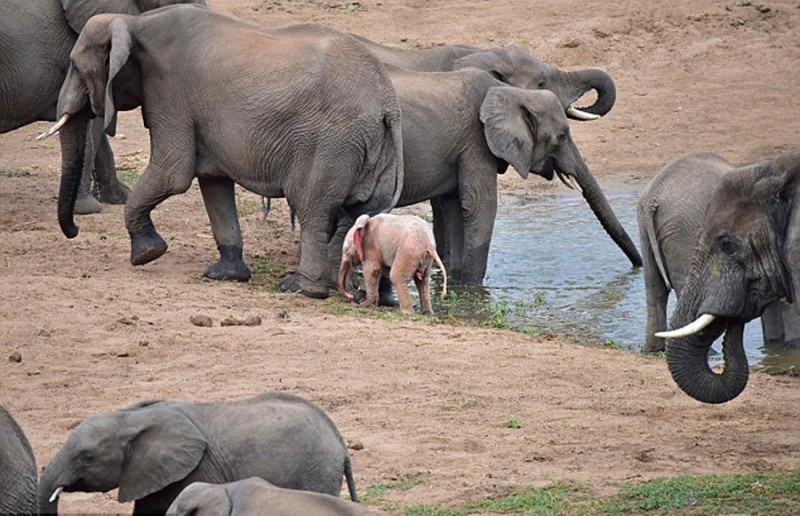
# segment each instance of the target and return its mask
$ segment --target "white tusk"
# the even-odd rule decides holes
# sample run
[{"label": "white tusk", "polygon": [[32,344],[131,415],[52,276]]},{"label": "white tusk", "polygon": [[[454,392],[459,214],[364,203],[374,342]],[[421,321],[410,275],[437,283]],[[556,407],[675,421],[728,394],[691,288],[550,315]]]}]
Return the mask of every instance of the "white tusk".
[{"label": "white tusk", "polygon": [[577,182],[574,177],[568,174],[559,172],[557,170],[557,174],[560,180],[569,188],[575,190],[582,193],[583,191],[579,184]]},{"label": "white tusk", "polygon": [[571,106],[566,109],[567,114],[577,119],[586,121],[589,120],[598,120],[602,116],[594,114],[585,112]]},{"label": "white tusk", "polygon": [[58,498],[61,493],[63,489],[63,486],[58,486],[54,491],[51,496],[49,500],[50,503],[52,503]]},{"label": "white tusk", "polygon": [[64,114],[49,130],[43,133],[36,137],[36,140],[41,140],[49,137],[56,133],[66,124],[69,119],[69,114]]},{"label": "white tusk", "polygon": [[715,316],[708,314],[702,314],[697,320],[681,328],[669,331],[658,332],[654,333],[656,337],[665,338],[676,338],[689,336],[699,332],[708,326],[715,320]]}]

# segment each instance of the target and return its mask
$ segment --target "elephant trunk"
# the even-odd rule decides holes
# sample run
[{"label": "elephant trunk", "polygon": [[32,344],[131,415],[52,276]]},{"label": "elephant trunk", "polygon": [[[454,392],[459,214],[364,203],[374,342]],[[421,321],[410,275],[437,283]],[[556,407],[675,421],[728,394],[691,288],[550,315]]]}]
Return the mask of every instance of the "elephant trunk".
[{"label": "elephant trunk", "polygon": [[58,220],[62,231],[67,238],[74,238],[78,233],[78,228],[75,224],[73,216],[86,158],[86,151],[88,120],[84,114],[76,115],[61,128],[62,171],[58,199]]},{"label": "elephant trunk", "polygon": [[616,88],[613,79],[606,73],[597,69],[586,69],[570,72],[566,72],[568,79],[568,83],[575,85],[577,89],[575,93],[573,102],[589,91],[594,89],[597,93],[597,99],[592,105],[584,108],[577,108],[582,112],[600,116],[603,116],[610,111],[615,103],[616,97]]},{"label": "elephant trunk", "polygon": [[730,401],[741,393],[748,383],[749,369],[743,345],[743,333],[744,323],[736,321],[728,323],[723,344],[724,370],[720,375],[712,371],[708,364],[707,353],[714,339],[713,336],[698,334],[683,338],[667,339],[666,350],[667,364],[673,380],[686,394],[701,402],[718,404]]},{"label": "elephant trunk", "polygon": [[338,276],[338,284],[340,289],[343,294],[348,300],[352,300],[354,296],[347,290],[346,283],[346,278],[350,271],[351,267],[350,261],[345,259],[341,264]]},{"label": "elephant trunk", "polygon": [[53,495],[60,486],[57,483],[57,476],[55,472],[58,459],[58,455],[45,469],[40,479],[37,489],[37,499],[38,513],[42,515],[51,514],[58,514],[58,496],[53,499]]},{"label": "elephant trunk", "polygon": [[584,198],[607,233],[629,259],[634,267],[642,267],[642,258],[634,243],[619,221],[612,209],[602,190],[578,152],[573,142],[569,141],[565,144],[568,148],[566,149],[567,159],[565,163],[558,163],[559,168],[565,173],[573,175],[581,189]]}]

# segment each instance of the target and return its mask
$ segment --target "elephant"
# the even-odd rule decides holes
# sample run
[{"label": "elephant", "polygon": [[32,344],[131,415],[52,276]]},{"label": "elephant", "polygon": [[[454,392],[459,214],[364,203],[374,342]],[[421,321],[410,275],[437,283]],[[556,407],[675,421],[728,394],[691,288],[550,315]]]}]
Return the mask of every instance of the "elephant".
[{"label": "elephant", "polygon": [[37,493],[39,511],[43,514],[56,514],[59,495],[63,492],[104,492],[119,487],[118,497],[120,502],[134,501],[134,514],[164,513],[183,488],[194,482],[225,483],[257,476],[283,488],[306,490],[338,496],[344,475],[352,501],[358,501],[350,461],[344,440],[330,418],[317,406],[299,396],[280,392],[269,392],[245,400],[211,403],[187,403],[169,400],[145,401],[120,410],[92,416],[80,423],[42,473]]},{"label": "elephant", "polygon": [[106,133],[114,135],[117,111],[140,107],[152,140],[151,159],[125,205],[125,223],[131,239],[131,263],[136,266],[149,263],[165,253],[168,245],[153,226],[149,212],[168,197],[187,191],[196,176],[221,258],[203,273],[209,278],[247,281],[251,274],[242,257],[242,239],[235,206],[234,183],[266,197],[286,197],[302,226],[300,263],[297,271],[280,282],[280,289],[316,298],[328,297],[334,279],[326,249],[340,217],[387,211],[396,204],[404,180],[400,107],[384,65],[351,37],[311,24],[267,30],[205,9],[178,4],[140,16],[100,15],[89,20],[71,54],[72,62],[59,97],[59,113],[66,119],[62,129],[62,178],[59,196],[59,224],[68,239],[78,234],[71,212],[84,156],[82,139],[89,116],[103,117]]},{"label": "elephant", "polygon": [[[607,114],[612,108],[616,99],[616,88],[613,80],[606,72],[596,69],[584,69],[566,72],[540,61],[525,50],[515,45],[488,49],[466,45],[445,45],[424,49],[407,49],[383,45],[358,35],[352,34],[383,62],[391,66],[419,72],[444,72],[473,67],[486,71],[507,85],[528,89],[546,89],[555,93],[569,118],[580,120],[594,120]],[[572,105],[591,89],[597,91],[597,99],[592,105],[585,108],[576,108]]]},{"label": "elephant", "polygon": [[[721,183],[722,176],[736,167],[721,157],[712,153],[697,153],[682,157],[668,164],[658,172],[641,192],[637,207],[637,218],[640,232],[647,311],[644,352],[659,352],[665,349],[663,338],[656,337],[656,333],[667,329],[667,301],[671,289],[680,297],[689,270],[694,246],[699,234],[709,194]],[[766,308],[761,320],[765,342],[795,345],[800,341],[800,320],[784,302],[774,302]]]},{"label": "elephant", "polygon": [[567,185],[578,188],[607,232],[635,266],[641,266],[641,257],[634,243],[621,225],[570,136],[568,121],[555,94],[547,90],[528,90],[506,86],[486,72],[473,68],[449,72],[429,73],[409,71],[388,66],[403,114],[404,155],[405,170],[403,190],[396,206],[407,206],[430,199],[433,205],[434,229],[439,254],[447,265],[453,283],[480,286],[485,275],[497,206],[497,178],[511,163],[523,179],[533,172],[551,181],[556,175]]},{"label": "elephant", "polygon": [[442,298],[446,297],[447,285],[447,275],[445,267],[436,251],[436,244],[431,230],[423,220],[413,215],[379,214],[373,217],[366,214],[359,217],[347,233],[343,244],[341,264],[338,277],[338,282],[342,292],[350,300],[354,298],[347,290],[345,284],[346,278],[351,269],[362,264],[366,290],[366,304],[378,305],[378,289],[380,276],[389,276],[397,294],[402,313],[413,314],[414,310],[407,283],[413,279],[418,290],[421,310],[424,314],[433,315],[429,282],[433,261],[437,263],[443,274]]},{"label": "elephant", "polygon": [[167,516],[258,516],[264,514],[275,516],[304,516],[308,515],[331,516],[367,516],[373,513],[358,504],[328,495],[306,491],[291,490],[277,487],[260,478],[252,477],[247,479],[221,485],[198,482],[188,485],[177,497],[167,511]]},{"label": "elephant", "polygon": [[[174,2],[188,2],[206,5],[204,0],[5,0],[0,5],[0,119],[0,133],[4,133],[37,121],[55,121],[59,90],[68,71],[70,51],[86,21],[94,14],[106,12],[137,14]],[[129,190],[116,176],[113,153],[107,139],[103,136],[92,151],[94,158],[87,161],[74,212],[81,214],[100,212],[100,201],[113,204],[125,204]],[[91,183],[94,176],[96,196],[92,194]]]},{"label": "elephant", "polygon": [[[705,403],[724,403],[737,397],[748,384],[749,368],[743,345],[743,329],[745,323],[761,315],[769,305],[784,298],[791,303],[800,292],[800,276],[797,269],[800,258],[800,212],[797,208],[800,198],[800,151],[788,151],[769,161],[734,169],[725,173],[716,188],[706,196],[706,207],[698,237],[693,248],[691,264],[670,322],[671,331],[659,332],[656,336],[669,339],[666,344],[667,365],[674,381],[689,396]],[[719,374],[712,371],[707,362],[707,352],[713,341],[723,334],[724,370]]]},{"label": "elephant", "polygon": [[23,431],[13,417],[4,407],[0,405],[0,514],[36,514],[37,509],[36,500],[37,472],[35,457],[29,442]]}]

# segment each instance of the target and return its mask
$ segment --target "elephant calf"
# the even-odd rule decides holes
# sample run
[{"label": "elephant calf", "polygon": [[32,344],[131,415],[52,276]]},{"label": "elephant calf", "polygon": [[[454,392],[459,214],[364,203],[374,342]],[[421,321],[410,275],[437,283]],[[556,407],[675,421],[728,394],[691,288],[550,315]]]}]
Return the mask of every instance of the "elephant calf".
[{"label": "elephant calf", "polygon": [[284,488],[304,490],[338,496],[341,489],[342,477],[346,479],[351,499],[357,499],[348,452],[345,443],[331,419],[317,406],[295,395],[275,392],[231,402],[189,404],[176,401],[147,401],[116,411],[93,416],[85,420],[74,430],[58,453],[44,469],[38,489],[38,507],[42,514],[57,513],[57,498],[62,491],[103,492],[119,487],[119,502],[134,501],[134,513],[164,513],[183,488],[194,482],[226,483],[256,476]]},{"label": "elephant calf", "polygon": [[253,477],[248,479],[221,485],[195,482],[184,489],[167,510],[167,516],[259,516],[265,514],[273,516],[367,516],[373,513],[355,503],[325,494],[279,488],[260,478]]},{"label": "elephant calf", "polygon": [[423,313],[433,315],[429,286],[430,272],[434,259],[441,269],[444,277],[442,299],[446,295],[447,283],[447,272],[437,252],[433,235],[427,224],[417,216],[408,215],[379,214],[373,217],[361,215],[345,236],[338,282],[342,291],[350,300],[354,297],[346,290],[345,281],[350,269],[363,263],[364,278],[366,286],[366,303],[376,305],[378,302],[378,286],[380,277],[387,272],[398,295],[401,309],[404,313],[413,314],[413,306],[409,293],[408,284],[413,278],[419,293],[421,309]]}]

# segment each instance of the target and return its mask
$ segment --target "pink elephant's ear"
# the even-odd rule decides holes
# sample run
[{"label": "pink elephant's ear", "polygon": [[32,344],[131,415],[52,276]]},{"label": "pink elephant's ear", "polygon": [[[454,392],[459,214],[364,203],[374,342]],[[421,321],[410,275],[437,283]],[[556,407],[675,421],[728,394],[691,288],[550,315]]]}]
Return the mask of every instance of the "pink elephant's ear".
[{"label": "pink elephant's ear", "polygon": [[363,261],[364,259],[364,253],[363,240],[364,234],[366,230],[366,226],[357,228],[354,234],[354,242],[360,260]]}]

